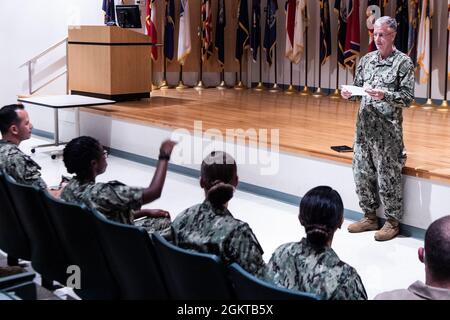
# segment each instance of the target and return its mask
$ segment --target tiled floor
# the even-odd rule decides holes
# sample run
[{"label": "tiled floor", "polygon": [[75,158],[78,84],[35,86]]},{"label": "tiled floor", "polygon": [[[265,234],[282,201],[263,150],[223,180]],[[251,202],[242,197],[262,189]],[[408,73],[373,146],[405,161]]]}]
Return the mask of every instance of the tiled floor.
[{"label": "tiled floor", "polygon": [[[362,279],[370,298],[383,291],[406,287],[418,279],[424,281],[424,267],[417,258],[417,249],[422,245],[422,241],[412,238],[399,237],[391,241],[383,243],[376,242],[373,238],[374,232],[370,232],[359,234],[350,234],[345,230],[351,221],[345,221],[342,229],[337,231],[333,243],[333,247],[341,259],[355,267]],[[244,192],[237,192],[229,206],[230,211],[238,218],[249,223],[265,251],[264,258],[268,262],[273,251],[280,245],[287,242],[300,240],[305,234],[297,219],[298,207],[286,204]],[[203,200],[203,193],[199,186],[198,180],[169,172],[161,198],[146,207],[161,208],[168,210],[173,218],[184,209]],[[137,163],[114,157],[108,159],[109,166],[106,173],[98,177],[98,181],[119,180],[129,185],[144,186],[149,185],[155,168]],[[42,167],[43,178],[51,185],[58,185],[61,174],[67,174],[61,159],[52,160],[48,152],[42,149],[32,156]],[[41,143],[42,139],[35,137],[20,144],[24,152],[30,153],[30,146]]]}]

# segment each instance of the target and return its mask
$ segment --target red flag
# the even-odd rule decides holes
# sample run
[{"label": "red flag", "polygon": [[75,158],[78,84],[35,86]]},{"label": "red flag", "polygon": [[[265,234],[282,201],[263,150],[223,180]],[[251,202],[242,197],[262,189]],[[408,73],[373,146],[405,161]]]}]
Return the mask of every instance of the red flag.
[{"label": "red flag", "polygon": [[350,0],[349,3],[347,20],[346,37],[344,52],[344,63],[348,68],[353,69],[356,63],[356,59],[357,59],[360,53],[360,31],[359,8],[359,0]]},{"label": "red flag", "polygon": [[295,20],[296,14],[296,0],[288,0],[286,4],[286,33],[287,31],[286,40],[286,50],[285,54],[288,59],[292,61],[293,61],[294,41]]},{"label": "red flag", "polygon": [[202,42],[202,61],[208,60],[213,53],[212,30],[212,19],[211,0],[202,0],[201,9],[202,31],[202,36],[201,34]]},{"label": "red flag", "polygon": [[[146,13],[146,26],[147,34],[150,38],[150,41],[154,44],[156,44],[158,40],[157,39],[157,32],[155,22],[156,24],[156,11],[155,4],[156,0],[147,0]],[[158,51],[156,46],[152,46],[151,53],[151,57],[155,62],[158,58]]]}]

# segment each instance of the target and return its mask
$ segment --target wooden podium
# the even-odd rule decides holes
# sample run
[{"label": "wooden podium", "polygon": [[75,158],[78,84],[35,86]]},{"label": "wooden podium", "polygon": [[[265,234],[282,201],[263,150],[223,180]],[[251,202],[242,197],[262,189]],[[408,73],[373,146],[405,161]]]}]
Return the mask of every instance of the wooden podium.
[{"label": "wooden podium", "polygon": [[152,44],[148,36],[134,31],[113,26],[70,26],[68,32],[68,87],[72,94],[76,94],[90,96],[118,101],[132,100],[150,97],[152,80],[151,59],[150,49]]}]

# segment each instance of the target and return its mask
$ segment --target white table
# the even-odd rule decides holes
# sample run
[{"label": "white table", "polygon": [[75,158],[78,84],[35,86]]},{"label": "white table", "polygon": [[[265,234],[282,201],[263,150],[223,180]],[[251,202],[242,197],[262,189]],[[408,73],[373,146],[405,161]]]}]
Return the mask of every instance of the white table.
[{"label": "white table", "polygon": [[[40,106],[54,109],[54,143],[41,145],[33,147],[31,151],[34,153],[36,148],[54,146],[58,146],[67,144],[59,141],[59,123],[58,110],[66,108],[75,108],[76,136],[80,135],[79,107],[88,107],[101,105],[114,104],[116,101],[78,95],[54,95],[52,96],[35,96],[27,98],[21,98],[17,100],[25,105],[27,104]],[[52,155],[52,159],[56,158],[56,155]]]}]

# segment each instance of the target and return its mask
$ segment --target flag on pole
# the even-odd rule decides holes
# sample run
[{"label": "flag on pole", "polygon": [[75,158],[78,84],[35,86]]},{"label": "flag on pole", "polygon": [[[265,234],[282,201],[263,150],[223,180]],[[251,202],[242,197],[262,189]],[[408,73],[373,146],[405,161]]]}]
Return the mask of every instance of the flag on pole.
[{"label": "flag on pole", "polygon": [[267,0],[266,11],[266,16],[264,36],[264,41],[263,46],[266,52],[266,60],[270,67],[273,61],[272,56],[273,58],[273,51],[276,45],[276,23],[277,21],[276,16],[276,12],[278,9],[278,5],[276,0]]},{"label": "flag on pole", "polygon": [[339,64],[345,69],[345,64],[344,53],[346,34],[348,9],[347,4],[347,0],[335,0],[334,11],[338,18],[338,28],[337,35],[338,33],[337,59]]},{"label": "flag on pole", "polygon": [[165,21],[164,44],[164,51],[166,58],[170,61],[172,61],[174,56],[174,41],[175,19],[175,9],[174,0],[166,0],[165,15]]},{"label": "flag on pole", "polygon": [[[146,25],[147,35],[149,36],[151,43],[156,44],[158,40],[157,41],[156,19],[156,15],[155,4],[156,0],[147,0],[146,11]],[[154,62],[158,59],[158,51],[156,46],[152,46],[151,49],[151,57]]]},{"label": "flag on pole", "polygon": [[367,18],[366,23],[368,31],[369,39],[368,48],[368,52],[371,52],[376,50],[376,45],[375,45],[373,33],[374,33],[374,24],[375,22],[381,15],[380,0],[368,0],[368,5],[366,10],[366,14]]},{"label": "flag on pole", "polygon": [[212,30],[212,15],[211,0],[202,0],[201,10],[202,30],[201,39],[202,37],[202,61],[208,60],[213,53]]},{"label": "flag on pole", "polygon": [[260,2],[261,4],[261,0],[252,0],[252,8],[251,27],[251,31],[250,46],[252,54],[252,58],[254,62],[256,62],[260,45],[261,45],[261,29],[260,25],[261,7]]},{"label": "flag on pole", "polygon": [[217,17],[216,24],[215,43],[215,47],[218,51],[218,60],[221,67],[223,68],[225,61],[225,37],[226,17],[225,4],[225,0],[219,0],[218,5]]},{"label": "flag on pole", "polygon": [[248,9],[247,0],[240,0],[238,10],[238,25],[236,33],[236,43],[235,56],[236,60],[241,61],[243,55],[245,50],[249,48],[249,24]]},{"label": "flag on pole", "polygon": [[389,4],[389,0],[380,0],[382,1],[381,12],[381,16],[384,16],[388,5]]},{"label": "flag on pole", "polygon": [[417,45],[417,39],[418,17],[418,0],[410,0],[409,10],[408,29],[408,46],[407,53],[408,55],[414,63],[416,63]]},{"label": "flag on pole", "polygon": [[293,54],[294,52],[294,40],[296,12],[297,1],[295,0],[287,0],[286,3],[286,38],[285,55],[292,63],[294,60]]},{"label": "flag on pole", "polygon": [[356,64],[356,59],[358,58],[360,51],[360,35],[359,4],[359,0],[349,0],[348,5],[347,25],[344,52],[344,63],[349,69],[353,69]]},{"label": "flag on pole", "polygon": [[409,32],[408,1],[406,0],[397,0],[396,16],[397,26],[397,33],[395,43],[396,48],[402,52],[407,53],[408,51],[408,36]]},{"label": "flag on pole", "polygon": [[418,35],[417,54],[417,64],[419,68],[419,80],[421,84],[427,83],[430,71],[430,37],[431,21],[433,13],[433,0],[422,0],[419,29]]},{"label": "flag on pole", "polygon": [[103,10],[105,15],[104,18],[104,24],[107,25],[113,25],[117,24],[115,22],[116,18],[115,17],[115,5],[114,0],[103,0],[102,6],[102,10]]},{"label": "flag on pole", "polygon": [[292,59],[293,63],[298,64],[304,51],[305,43],[305,33],[308,21],[308,15],[306,3],[306,0],[296,0],[296,12],[295,19],[293,49]]},{"label": "flag on pole", "polygon": [[191,40],[190,25],[189,2],[188,0],[180,0],[180,23],[178,45],[178,62],[182,65],[184,65],[186,58],[190,54],[191,50]]},{"label": "flag on pole", "polygon": [[320,62],[323,66],[331,55],[331,38],[330,23],[329,0],[320,0]]}]

